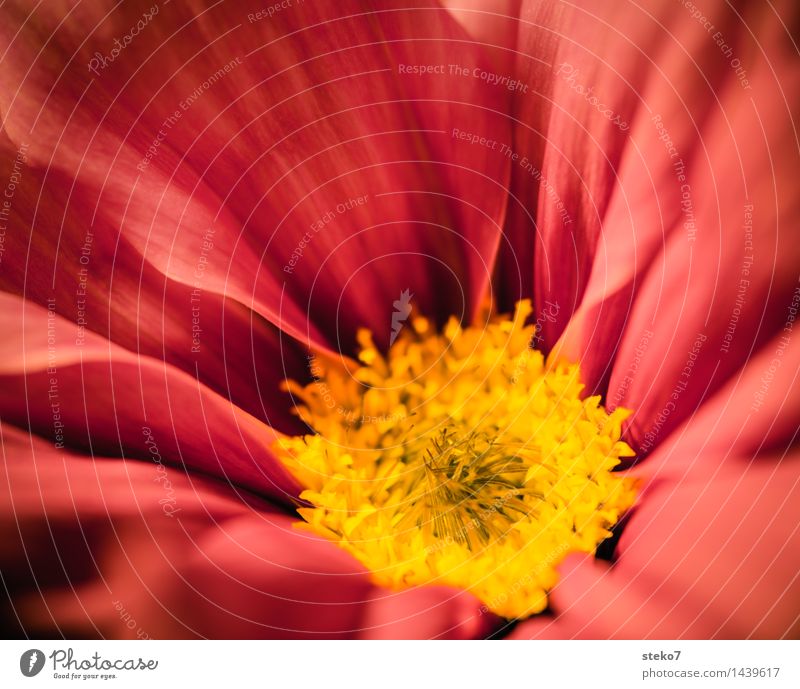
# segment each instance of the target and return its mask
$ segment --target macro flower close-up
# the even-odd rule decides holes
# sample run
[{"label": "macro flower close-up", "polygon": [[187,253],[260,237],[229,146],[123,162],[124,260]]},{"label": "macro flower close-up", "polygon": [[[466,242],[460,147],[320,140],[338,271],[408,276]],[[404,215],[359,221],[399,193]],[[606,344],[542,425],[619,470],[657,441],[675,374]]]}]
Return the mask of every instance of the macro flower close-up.
[{"label": "macro flower close-up", "polygon": [[0,3],[0,308],[4,330],[0,363],[0,580],[0,622],[8,639],[795,639],[800,637],[800,324],[800,268],[799,7],[793,2],[533,0],[52,1]]}]

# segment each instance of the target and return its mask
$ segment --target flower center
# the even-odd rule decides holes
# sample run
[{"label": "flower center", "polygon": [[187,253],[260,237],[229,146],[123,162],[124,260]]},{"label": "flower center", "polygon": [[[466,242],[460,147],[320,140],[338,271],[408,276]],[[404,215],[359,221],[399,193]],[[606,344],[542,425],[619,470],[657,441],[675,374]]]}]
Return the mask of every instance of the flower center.
[{"label": "flower center", "polygon": [[515,619],[545,610],[549,590],[557,583],[556,567],[569,552],[593,553],[623,512],[633,504],[635,492],[632,480],[612,471],[621,458],[635,454],[619,437],[627,411],[619,408],[609,415],[600,405],[600,397],[582,399],[578,365],[548,360],[530,346],[535,339],[535,326],[525,324],[532,310],[529,301],[518,302],[513,318],[494,317],[479,326],[463,328],[452,318],[440,334],[419,316],[401,330],[385,357],[376,349],[368,332],[359,332],[360,363],[348,366],[319,356],[312,359],[313,382],[304,387],[288,380],[286,388],[299,399],[296,411],[315,432],[312,436],[281,438],[275,452],[306,489],[300,496],[309,506],[299,508],[303,526],[338,543],[361,561],[379,584],[395,588],[429,584],[449,585],[473,592],[491,612]]}]

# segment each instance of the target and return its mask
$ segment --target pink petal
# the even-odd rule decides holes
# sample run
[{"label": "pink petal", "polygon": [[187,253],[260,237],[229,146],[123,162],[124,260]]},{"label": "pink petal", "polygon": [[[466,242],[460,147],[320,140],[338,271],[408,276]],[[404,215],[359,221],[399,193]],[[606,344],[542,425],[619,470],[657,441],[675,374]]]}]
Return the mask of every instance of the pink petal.
[{"label": "pink petal", "polygon": [[433,586],[398,591],[375,590],[361,623],[360,639],[461,639],[482,638],[497,625],[497,618],[482,613],[480,603],[468,593],[444,587]]},{"label": "pink petal", "polygon": [[[643,103],[636,89],[647,79],[648,51],[652,51],[658,26],[638,8],[628,8],[612,3],[563,4],[523,2],[517,34],[515,75],[532,91],[517,94],[514,104],[516,161],[512,168],[512,199],[521,199],[522,203],[510,202],[507,229],[510,247],[500,256],[499,288],[510,300],[533,294],[539,313],[549,312],[552,316],[539,319],[543,346],[551,348],[585,297],[587,286],[594,275],[596,258],[606,251],[606,217],[627,182],[619,173],[626,159],[630,160],[632,128]],[[519,280],[512,266],[521,264],[525,273],[535,264],[534,280]],[[627,225],[610,231],[625,232]],[[555,317],[552,305],[559,306]],[[501,32],[499,42],[507,42]]]},{"label": "pink petal", "polygon": [[563,569],[564,577],[552,596],[555,619],[538,618],[519,626],[514,635],[519,637],[590,638],[769,638],[796,637],[800,632],[800,499],[800,477],[796,454],[750,462],[744,458],[731,456],[721,461],[719,472],[710,480],[694,480],[691,470],[679,480],[665,480],[655,484],[644,494],[621,539],[619,560],[612,565],[574,558]]},{"label": "pink petal", "polygon": [[[352,347],[355,325],[367,325],[388,340],[392,302],[404,288],[414,293],[418,307],[431,315],[472,314],[483,292],[500,236],[508,163],[484,146],[453,139],[451,129],[510,139],[502,98],[477,79],[398,74],[399,65],[478,62],[481,53],[446,12],[436,8],[366,13],[358,2],[329,7],[314,3],[259,23],[242,19],[264,8],[258,2],[239,5],[235,14],[216,6],[196,17],[179,3],[161,8],[157,17],[107,67],[89,73],[87,66],[95,53],[109,50],[114,36],[140,18],[140,9],[121,5],[105,18],[101,6],[75,6],[65,17],[49,6],[38,9],[14,39],[22,10],[4,31],[9,47],[2,77],[5,127],[15,142],[30,141],[29,158],[77,177],[87,205],[98,210],[149,263],[174,280],[192,285],[203,235],[214,228],[214,250],[203,275],[203,289],[224,294],[246,304],[299,340]],[[167,115],[180,112],[149,164],[137,170]],[[179,105],[225,64],[231,67],[184,110]],[[297,265],[289,262],[308,231],[313,235]],[[337,204],[368,196],[365,205],[337,212]],[[325,216],[331,224],[316,234],[309,227]],[[308,323],[307,311],[320,314],[320,323]],[[463,203],[467,191],[479,204]]]},{"label": "pink petal", "polygon": [[[780,333],[633,470],[645,486],[617,544],[618,558],[613,564],[573,557],[562,566],[563,579],[552,596],[555,619],[544,617],[525,622],[515,635],[555,638],[677,638],[796,637],[800,632],[800,560],[800,463],[792,446],[796,439],[800,365],[800,341],[784,347]],[[776,360],[780,360],[778,376],[769,372]]]},{"label": "pink petal", "polygon": [[[701,23],[666,1],[641,6],[589,3],[562,5],[523,3],[516,44],[501,28],[488,41],[517,52],[515,74],[536,92],[514,98],[515,144],[541,174],[532,175],[513,164],[506,234],[511,245],[498,256],[497,292],[505,302],[534,294],[544,348],[556,345],[567,358],[580,359],[588,388],[605,392],[623,335],[622,356],[611,391],[612,404],[649,405],[641,389],[622,396],[619,379],[628,373],[640,338],[657,321],[656,346],[647,355],[657,367],[670,354],[682,365],[697,329],[685,321],[709,319],[716,338],[724,333],[737,296],[731,284],[741,270],[743,203],[748,199],[755,205],[759,256],[740,332],[757,325],[766,302],[771,306],[754,344],[759,345],[774,333],[779,321],[773,303],[787,298],[792,275],[788,267],[798,262],[797,247],[776,241],[777,225],[792,225],[797,206],[786,182],[797,167],[797,143],[791,117],[796,72],[775,68],[791,60],[795,52],[785,33],[791,19],[777,16],[769,6],[749,6],[739,12],[723,2],[704,5],[704,13],[732,46],[747,73],[738,73]],[[682,161],[691,190],[697,233],[690,275],[688,250],[695,233],[681,207],[683,182],[675,165]],[[753,342],[743,335],[720,370],[712,388],[738,367],[738,360]],[[521,279],[519,267],[535,261],[535,284]],[[709,373],[685,396],[687,408],[698,399]],[[660,391],[671,391],[675,369],[658,381]],[[641,376],[638,384],[648,386],[656,370]],[[646,408],[641,419],[651,423],[655,409]],[[527,209],[533,202],[537,211],[532,219]],[[571,215],[565,219],[559,200]]]},{"label": "pink petal", "polygon": [[270,428],[173,366],[149,357],[137,356],[88,332],[81,347],[74,343],[79,334],[78,327],[45,309],[0,292],[0,309],[8,323],[0,360],[0,418],[30,429],[60,446],[80,447],[93,453],[145,457],[157,452],[165,461],[210,474],[285,501],[298,493],[298,485],[268,449],[277,436]]},{"label": "pink petal", "polygon": [[478,626],[468,621],[478,613],[463,597],[437,589],[420,589],[402,595],[405,608],[386,607],[387,593],[376,590],[359,564],[335,545],[292,527],[293,518],[279,513],[260,500],[236,493],[221,483],[148,462],[90,459],[55,451],[48,443],[5,425],[2,429],[3,464],[0,470],[0,523],[6,536],[0,544],[0,565],[23,633],[47,636],[134,638],[333,638],[375,633],[376,628],[391,637],[477,633]]},{"label": "pink petal", "polygon": [[[93,214],[93,207],[82,205],[83,197],[71,194],[73,181],[54,170],[45,175],[42,170],[20,164],[5,135],[0,131],[0,151],[5,165],[0,172],[4,179],[11,179],[16,164],[16,183],[8,215],[0,274],[0,287],[47,307],[48,300],[54,298],[58,314],[138,354],[159,358],[188,373],[250,413],[287,433],[300,431],[295,419],[289,415],[290,399],[276,390],[284,378],[304,379],[308,377],[307,357],[293,338],[281,337],[277,328],[238,303],[211,292],[167,278],[148,262],[102,218],[89,228],[85,220]],[[49,241],[41,241],[40,232],[51,237]],[[38,228],[33,235],[23,228]]]},{"label": "pink petal", "polygon": [[[562,340],[564,354],[582,359],[590,388],[606,378],[614,365],[607,396],[610,406],[624,405],[637,411],[630,435],[641,451],[650,449],[641,439],[652,430],[679,384],[687,384],[659,435],[661,439],[741,366],[741,362],[766,343],[787,321],[800,253],[786,228],[796,224],[799,207],[789,181],[800,160],[791,116],[798,75],[775,67],[788,59],[786,28],[767,8],[749,7],[741,20],[723,6],[707,15],[736,48],[736,59],[747,65],[748,89],[701,25],[684,16],[677,20],[675,39],[665,39],[654,83],[642,92],[646,106],[631,134],[637,142],[620,170],[621,189],[604,220],[607,249],[596,256],[585,301]],[[752,239],[742,229],[752,204]],[[693,370],[686,380],[680,378],[687,364]],[[685,162],[685,181],[676,165]],[[670,137],[674,150],[658,138]]]},{"label": "pink petal", "polygon": [[134,638],[139,634],[157,638],[204,636],[223,638],[336,632],[357,622],[359,607],[370,587],[358,565],[331,544],[293,531],[290,517],[276,513],[264,503],[237,495],[224,485],[147,463],[93,460],[55,452],[44,443],[7,428],[4,432],[5,467],[2,519],[9,532],[16,522],[21,531],[3,547],[3,570],[15,574],[16,608],[25,629],[50,635],[59,630],[70,635]]},{"label": "pink petal", "polygon": [[650,456],[636,468],[638,474],[649,477],[679,476],[691,466],[693,472],[704,472],[708,475],[716,471],[719,465],[714,461],[729,455],[752,456],[768,452],[778,453],[791,446],[796,439],[798,424],[797,410],[800,406],[800,341],[789,338],[790,345],[786,343],[786,334],[781,332],[768,343],[683,423],[670,436],[659,443],[658,452]]}]

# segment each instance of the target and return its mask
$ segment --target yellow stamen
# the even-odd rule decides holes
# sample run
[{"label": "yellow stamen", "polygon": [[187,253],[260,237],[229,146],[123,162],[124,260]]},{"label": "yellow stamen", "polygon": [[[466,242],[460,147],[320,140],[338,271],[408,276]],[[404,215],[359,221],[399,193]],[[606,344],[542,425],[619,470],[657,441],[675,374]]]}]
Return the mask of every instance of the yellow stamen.
[{"label": "yellow stamen", "polygon": [[306,489],[300,497],[312,506],[299,509],[303,527],[337,542],[371,570],[376,583],[395,588],[429,584],[448,585],[471,591],[492,612],[513,619],[543,611],[557,578],[556,567],[569,552],[593,553],[635,498],[634,481],[610,470],[634,452],[619,437],[627,409],[606,413],[597,397],[582,399],[578,365],[560,361],[545,362],[541,353],[530,348],[536,328],[524,325],[532,310],[529,301],[519,302],[512,319],[495,317],[478,327],[463,328],[452,318],[438,335],[425,318],[416,317],[403,329],[385,357],[376,349],[368,332],[359,332],[361,365],[346,366],[316,356],[311,367],[316,381],[304,387],[288,381],[287,387],[298,399],[297,412],[316,434],[279,439],[275,451]]}]

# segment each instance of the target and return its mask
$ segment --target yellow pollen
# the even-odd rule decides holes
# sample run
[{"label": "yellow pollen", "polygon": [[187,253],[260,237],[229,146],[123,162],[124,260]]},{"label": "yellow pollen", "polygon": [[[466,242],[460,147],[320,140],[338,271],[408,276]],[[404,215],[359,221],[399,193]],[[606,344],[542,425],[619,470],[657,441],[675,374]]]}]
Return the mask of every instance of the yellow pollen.
[{"label": "yellow pollen", "polygon": [[369,331],[359,332],[360,364],[347,365],[321,356],[312,357],[313,382],[305,387],[288,380],[286,387],[296,398],[296,412],[316,433],[300,437],[285,437],[276,442],[275,452],[305,488],[300,497],[309,506],[298,508],[302,527],[333,540],[363,563],[378,584],[397,589],[423,585],[447,585],[470,591],[484,603],[484,609],[513,620],[546,609],[549,593],[558,580],[556,567],[570,552],[593,553],[635,498],[634,480],[612,471],[622,457],[634,456],[630,446],[620,441],[621,425],[630,412],[621,408],[607,414],[597,397],[582,399],[578,365],[559,360],[547,360],[533,348],[535,326],[526,324],[532,308],[527,300],[518,303],[513,318],[495,316],[478,326],[462,328],[453,317],[439,334],[425,318],[416,317],[402,329],[385,357],[374,345]]}]

